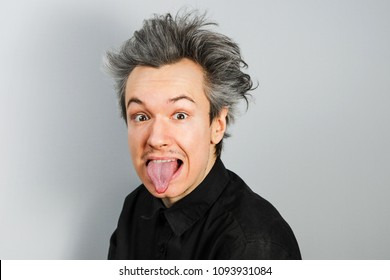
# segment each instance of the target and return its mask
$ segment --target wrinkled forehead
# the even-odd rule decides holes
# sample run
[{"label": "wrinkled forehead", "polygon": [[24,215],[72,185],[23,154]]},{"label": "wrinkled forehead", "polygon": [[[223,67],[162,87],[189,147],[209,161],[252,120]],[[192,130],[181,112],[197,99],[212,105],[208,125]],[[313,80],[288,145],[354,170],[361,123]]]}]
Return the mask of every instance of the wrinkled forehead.
[{"label": "wrinkled forehead", "polygon": [[165,65],[160,67],[140,66],[135,67],[128,77],[126,84],[126,96],[125,101],[127,105],[130,100],[136,98],[140,100],[147,98],[155,98],[171,100],[180,96],[188,96],[188,99],[192,99],[197,103],[205,99],[207,99],[205,89],[204,69],[198,64],[188,59],[183,59],[176,63]]}]

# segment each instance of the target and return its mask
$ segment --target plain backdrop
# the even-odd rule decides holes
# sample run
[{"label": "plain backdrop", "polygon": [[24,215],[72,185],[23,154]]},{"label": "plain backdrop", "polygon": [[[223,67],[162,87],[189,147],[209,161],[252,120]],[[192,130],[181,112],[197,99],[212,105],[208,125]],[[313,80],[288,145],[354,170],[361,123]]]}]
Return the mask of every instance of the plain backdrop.
[{"label": "plain backdrop", "polygon": [[299,0],[184,1],[118,0],[86,1],[74,0],[60,1],[44,0],[0,1],[0,259],[106,259],[110,236],[115,228],[124,199],[140,182],[132,168],[128,150],[126,126],[120,118],[112,80],[102,71],[102,58],[106,50],[116,49],[142,25],[142,21],[156,13],[175,12],[184,6],[208,11],[208,17],[220,24],[216,30],[233,38],[240,45],[244,58],[249,65],[247,71],[260,86],[253,93],[254,101],[231,128],[232,137],[226,141],[223,159],[226,166],[240,175],[252,189],[274,204],[295,231],[304,259],[390,259],[390,253],[390,44],[390,2],[385,0]]}]

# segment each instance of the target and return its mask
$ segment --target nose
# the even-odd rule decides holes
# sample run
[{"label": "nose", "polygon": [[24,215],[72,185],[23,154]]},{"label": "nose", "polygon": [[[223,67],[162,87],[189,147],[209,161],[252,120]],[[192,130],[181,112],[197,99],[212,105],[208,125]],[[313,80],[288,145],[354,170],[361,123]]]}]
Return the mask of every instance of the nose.
[{"label": "nose", "polygon": [[155,118],[150,125],[149,129],[149,133],[148,137],[147,144],[154,149],[160,149],[169,146],[171,142],[170,131],[169,126],[166,120]]}]

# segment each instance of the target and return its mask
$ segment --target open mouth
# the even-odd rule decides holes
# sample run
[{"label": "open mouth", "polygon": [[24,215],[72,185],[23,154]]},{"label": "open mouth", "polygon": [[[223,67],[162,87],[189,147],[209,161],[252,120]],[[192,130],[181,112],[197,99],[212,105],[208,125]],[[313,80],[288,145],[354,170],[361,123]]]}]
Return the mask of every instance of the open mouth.
[{"label": "open mouth", "polygon": [[167,163],[174,162],[176,161],[178,165],[179,168],[183,163],[183,161],[179,159],[160,159],[158,160],[147,160],[146,165],[148,166],[150,162],[152,162],[162,164]]},{"label": "open mouth", "polygon": [[179,159],[153,159],[147,161],[146,164],[147,168],[147,172],[154,186],[157,193],[164,193],[167,189],[171,180],[174,179],[183,164],[183,161]]}]

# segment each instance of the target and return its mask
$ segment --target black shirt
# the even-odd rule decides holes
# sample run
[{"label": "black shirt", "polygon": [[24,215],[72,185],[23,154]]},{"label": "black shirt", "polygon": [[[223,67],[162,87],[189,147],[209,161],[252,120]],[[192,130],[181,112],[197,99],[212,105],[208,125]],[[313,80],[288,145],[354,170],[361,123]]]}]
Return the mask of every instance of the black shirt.
[{"label": "black shirt", "polygon": [[111,238],[108,259],[302,259],[297,242],[291,229],[278,212],[270,203],[252,191],[240,177],[225,168],[221,160],[218,158],[212,169],[200,185],[189,194],[167,209],[161,200],[151,195],[142,184],[126,198],[119,220],[118,226]]}]

